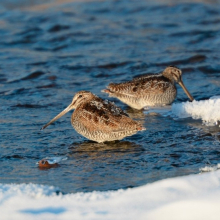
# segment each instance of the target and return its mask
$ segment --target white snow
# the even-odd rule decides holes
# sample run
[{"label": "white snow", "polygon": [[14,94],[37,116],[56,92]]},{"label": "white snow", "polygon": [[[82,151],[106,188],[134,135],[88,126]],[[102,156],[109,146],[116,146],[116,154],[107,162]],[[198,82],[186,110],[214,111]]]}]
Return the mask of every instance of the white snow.
[{"label": "white snow", "polygon": [[201,173],[202,172],[208,172],[215,171],[219,169],[220,169],[220,164],[216,164],[218,165],[212,165],[206,166],[202,168],[199,169]]},{"label": "white snow", "polygon": [[194,119],[202,119],[203,123],[210,126],[210,125],[214,125],[219,124],[220,118],[220,96],[214,96],[208,100],[204,100],[198,101],[195,100],[192,102],[175,103],[173,104],[171,109],[173,114],[174,115],[179,118],[184,118],[191,117]]},{"label": "white snow", "polygon": [[43,220],[54,219],[59,219],[63,220],[68,219],[85,220],[89,219],[94,220],[106,220],[110,219],[117,220],[134,220],[132,219],[141,220],[184,220],[215,220],[220,219],[220,171],[162,180],[154,183],[131,189],[114,191],[83,193],[79,193],[63,195],[55,193],[57,189],[51,186],[46,186],[30,184],[13,185],[0,184],[0,218],[5,220],[12,219],[19,219],[26,220],[39,219]]}]

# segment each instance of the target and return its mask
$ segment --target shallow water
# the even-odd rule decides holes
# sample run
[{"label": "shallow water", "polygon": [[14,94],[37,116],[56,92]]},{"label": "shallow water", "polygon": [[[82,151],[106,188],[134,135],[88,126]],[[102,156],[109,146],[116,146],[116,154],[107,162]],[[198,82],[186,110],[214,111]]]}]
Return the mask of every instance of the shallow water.
[{"label": "shallow water", "polygon": [[[0,121],[0,167],[0,183],[39,183],[57,186],[65,193],[72,192],[99,190],[107,190],[140,186],[160,179],[200,172],[199,169],[208,163],[215,164],[219,163],[220,149],[220,128],[203,126],[201,121],[189,119],[179,120],[155,114],[132,110],[122,103],[115,99],[111,99],[126,111],[135,119],[140,121],[146,126],[147,130],[118,142],[109,144],[98,144],[87,140],[75,132],[70,123],[71,112],[43,131],[39,129],[68,105],[69,105],[75,92],[82,90],[89,90],[104,98],[108,97],[100,91],[111,82],[121,82],[141,74],[161,71],[168,65],[176,65],[183,70],[183,81],[195,99],[200,100],[220,94],[220,63],[219,59],[220,37],[220,1],[156,1],[152,3],[145,1],[41,1],[5,1],[0,2],[0,108],[1,112]],[[62,161],[58,167],[44,170],[38,168],[35,163],[44,157],[67,156],[68,160]],[[175,102],[182,102],[188,99],[180,87],[178,87],[178,96]]]}]

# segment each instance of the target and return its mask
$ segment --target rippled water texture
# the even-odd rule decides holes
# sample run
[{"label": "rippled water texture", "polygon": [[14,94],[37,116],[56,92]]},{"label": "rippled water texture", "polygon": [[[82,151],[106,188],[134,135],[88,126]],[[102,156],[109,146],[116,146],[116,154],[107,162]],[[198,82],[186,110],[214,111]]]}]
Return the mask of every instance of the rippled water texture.
[{"label": "rippled water texture", "polygon": [[[220,3],[215,1],[191,1],[191,3],[182,1],[155,1],[151,4],[147,1],[59,1],[33,1],[37,5],[33,5],[28,1],[5,1],[0,2],[0,109],[1,113],[0,118],[0,183],[39,183],[57,186],[64,192],[70,192],[117,189],[137,186],[168,177],[199,173],[199,169],[209,162],[213,164],[219,163],[220,149],[220,129],[216,127],[207,127],[198,120],[187,119],[181,120],[132,110],[122,103],[115,99],[111,99],[126,111],[134,118],[144,123],[147,130],[117,143],[107,144],[98,144],[89,141],[75,132],[70,123],[71,112],[43,131],[39,129],[68,105],[69,105],[75,92],[82,90],[89,90],[104,98],[108,97],[99,91],[112,82],[122,82],[144,73],[159,72],[169,65],[176,65],[183,70],[183,81],[195,99],[200,100],[216,95],[220,95],[220,61],[219,57],[220,39]],[[38,168],[36,162],[46,157],[57,157],[66,155],[69,159],[61,162],[59,167],[43,170]],[[178,96],[175,102],[182,102],[187,100],[186,95],[178,85]]]}]

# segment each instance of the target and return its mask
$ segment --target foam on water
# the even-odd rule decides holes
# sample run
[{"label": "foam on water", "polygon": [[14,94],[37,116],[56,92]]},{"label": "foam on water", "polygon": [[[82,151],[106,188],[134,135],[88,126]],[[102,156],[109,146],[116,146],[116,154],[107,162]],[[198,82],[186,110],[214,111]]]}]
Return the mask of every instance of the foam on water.
[{"label": "foam on water", "polygon": [[172,114],[179,118],[184,118],[191,117],[194,119],[201,119],[205,125],[212,126],[217,124],[220,119],[220,110],[219,112],[220,106],[220,96],[214,96],[207,100],[198,101],[194,100],[193,102],[189,102],[175,103],[172,106],[171,111],[172,109]]}]

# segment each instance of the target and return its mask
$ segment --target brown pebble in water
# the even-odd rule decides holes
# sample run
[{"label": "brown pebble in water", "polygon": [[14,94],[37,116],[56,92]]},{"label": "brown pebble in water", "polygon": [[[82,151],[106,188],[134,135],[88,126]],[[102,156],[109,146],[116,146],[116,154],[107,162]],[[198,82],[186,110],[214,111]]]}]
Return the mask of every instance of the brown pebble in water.
[{"label": "brown pebble in water", "polygon": [[43,159],[39,161],[38,164],[39,168],[50,168],[58,166],[58,163],[56,163],[50,164],[47,159]]}]

